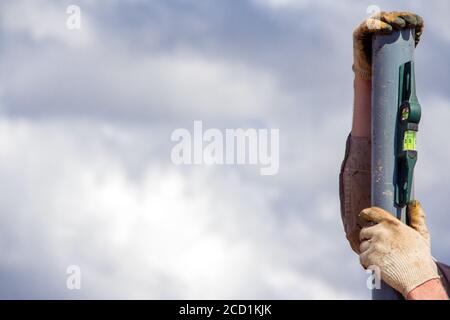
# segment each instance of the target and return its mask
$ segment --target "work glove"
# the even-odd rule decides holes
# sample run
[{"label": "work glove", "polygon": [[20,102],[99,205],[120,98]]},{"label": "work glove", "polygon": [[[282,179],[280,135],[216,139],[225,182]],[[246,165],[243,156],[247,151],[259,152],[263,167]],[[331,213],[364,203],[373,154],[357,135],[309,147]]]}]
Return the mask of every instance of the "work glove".
[{"label": "work glove", "polygon": [[425,215],[423,209],[418,201],[414,201],[408,206],[410,217],[410,222],[411,226],[408,226],[384,210],[376,207],[365,209],[360,213],[360,218],[364,220],[376,224],[369,227],[363,228],[360,233],[360,261],[363,267],[375,266],[379,268],[381,272],[381,278],[390,286],[402,294],[406,298],[409,292],[418,286],[432,279],[439,278],[437,266],[431,255],[429,233],[425,221]]},{"label": "work glove", "polygon": [[356,74],[363,79],[367,80],[371,80],[372,47],[372,35],[377,34],[388,34],[397,29],[410,28],[415,29],[415,44],[418,44],[423,31],[423,19],[418,15],[407,12],[379,12],[362,22],[353,32],[353,42],[354,60],[353,69]]}]

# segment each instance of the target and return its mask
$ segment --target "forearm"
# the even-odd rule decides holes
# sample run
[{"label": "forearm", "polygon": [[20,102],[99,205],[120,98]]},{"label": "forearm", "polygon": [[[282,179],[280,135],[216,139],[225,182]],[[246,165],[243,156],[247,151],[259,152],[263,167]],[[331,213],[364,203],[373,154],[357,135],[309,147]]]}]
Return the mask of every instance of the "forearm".
[{"label": "forearm", "polygon": [[352,128],[351,134],[355,137],[364,137],[371,138],[371,80],[365,80],[355,75],[354,84],[354,106]]},{"label": "forearm", "polygon": [[448,300],[448,297],[440,279],[432,279],[420,285],[411,291],[406,297],[407,300]]},{"label": "forearm", "polygon": [[361,227],[358,221],[358,215],[362,209],[369,207],[371,203],[370,199],[371,173],[370,175],[371,159],[371,148],[370,143],[371,129],[371,81],[364,80],[356,76],[354,83],[354,106],[352,130],[347,142],[345,157],[341,167],[340,178],[340,191],[341,213],[346,234],[352,248],[357,253],[359,253],[359,234]]}]

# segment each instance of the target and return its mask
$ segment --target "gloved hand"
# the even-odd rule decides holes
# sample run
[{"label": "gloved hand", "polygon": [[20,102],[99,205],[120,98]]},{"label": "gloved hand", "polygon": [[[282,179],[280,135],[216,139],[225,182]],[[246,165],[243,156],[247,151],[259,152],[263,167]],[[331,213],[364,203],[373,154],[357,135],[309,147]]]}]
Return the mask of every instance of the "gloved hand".
[{"label": "gloved hand", "polygon": [[390,286],[406,297],[410,291],[429,280],[439,278],[437,267],[431,255],[429,234],[425,221],[425,215],[423,209],[418,201],[413,201],[409,206],[411,227],[406,225],[396,218],[384,210],[376,207],[365,209],[360,213],[360,217],[367,221],[375,223],[375,225],[361,229],[360,235],[361,243],[360,248],[360,261],[364,268],[371,266],[379,266],[381,273],[381,278]]},{"label": "gloved hand", "polygon": [[370,80],[371,76],[372,50],[372,34],[386,34],[391,33],[394,29],[411,28],[415,29],[415,44],[418,44],[423,31],[423,19],[419,16],[415,14],[407,12],[380,12],[363,21],[354,31],[353,36],[354,61],[353,68],[354,72],[363,79]]}]

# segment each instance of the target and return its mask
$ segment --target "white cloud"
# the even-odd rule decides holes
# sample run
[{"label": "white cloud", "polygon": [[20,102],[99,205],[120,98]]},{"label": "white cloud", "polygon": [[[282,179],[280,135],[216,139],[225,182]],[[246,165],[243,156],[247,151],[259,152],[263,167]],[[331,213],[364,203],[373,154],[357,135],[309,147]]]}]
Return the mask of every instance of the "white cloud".
[{"label": "white cloud", "polygon": [[110,77],[114,79],[134,79],[132,84],[128,86],[122,86],[123,82],[119,81],[115,84],[121,87],[124,101],[138,99],[150,107],[164,106],[168,107],[167,112],[177,114],[181,116],[192,113],[208,117],[221,117],[226,116],[234,118],[259,116],[263,116],[275,105],[284,105],[286,100],[279,94],[277,84],[270,75],[260,70],[249,68],[244,65],[207,57],[194,53],[180,53],[149,56],[136,60],[128,59],[121,57],[121,61],[130,61],[129,63],[121,64],[119,68],[112,68]]},{"label": "white cloud", "polygon": [[1,25],[6,31],[13,33],[24,34],[28,36],[36,42],[43,42],[47,40],[51,40],[72,47],[80,47],[85,46],[94,41],[94,36],[89,18],[86,12],[82,11],[82,28],[78,30],[70,30],[66,27],[66,23],[69,16],[66,12],[67,7],[62,2],[58,3],[41,0],[31,1],[20,1],[10,1],[7,5],[3,4],[0,11]]},{"label": "white cloud", "polygon": [[[290,242],[305,243],[310,235],[306,226],[297,220],[297,228],[291,229],[292,222],[285,224],[276,220],[276,213],[270,210],[273,194],[252,183],[245,184],[238,175],[205,168],[192,169],[159,164],[154,155],[148,159],[141,159],[147,163],[137,179],[130,179],[126,163],[121,160],[121,148],[115,152],[109,146],[114,136],[128,134],[128,141],[133,141],[133,133],[126,128],[110,127],[105,131],[98,123],[64,123],[44,121],[38,124],[28,121],[2,118],[0,122],[0,179],[11,183],[2,185],[1,220],[2,265],[27,265],[31,268],[46,260],[47,270],[38,275],[44,278],[58,278],[55,273],[64,272],[68,265],[75,264],[81,266],[83,293],[89,297],[154,298],[266,298],[274,297],[297,298],[343,298],[351,296],[309,273],[294,261],[309,262],[311,248],[301,245],[301,256],[297,257]],[[65,281],[62,277],[60,282],[46,289],[70,297],[71,292],[64,292]],[[289,237],[273,237],[279,233],[286,233]],[[156,141],[148,139],[148,145]],[[85,142],[84,135],[91,137]],[[7,296],[5,287],[2,295]]]},{"label": "white cloud", "polygon": [[[92,44],[87,47],[90,51],[84,51],[48,48],[34,49],[12,61],[4,62],[5,69],[12,70],[4,84],[4,91],[6,95],[13,98],[21,112],[29,111],[45,115],[76,112],[83,113],[102,113],[130,117],[145,117],[182,118],[188,116],[219,119],[228,118],[262,118],[273,110],[273,106],[285,106],[292,105],[292,97],[282,90],[274,77],[267,71],[250,67],[242,63],[206,56],[201,53],[190,50],[180,49],[174,52],[138,54],[125,50],[117,50],[110,46]],[[46,88],[50,87],[59,91],[58,96]],[[34,97],[34,103],[27,102],[30,96]]]},{"label": "white cloud", "polygon": [[302,8],[306,7],[311,4],[315,2],[314,1],[308,0],[252,0],[256,3],[262,5],[268,6],[276,9],[278,8],[291,7],[298,8]]}]

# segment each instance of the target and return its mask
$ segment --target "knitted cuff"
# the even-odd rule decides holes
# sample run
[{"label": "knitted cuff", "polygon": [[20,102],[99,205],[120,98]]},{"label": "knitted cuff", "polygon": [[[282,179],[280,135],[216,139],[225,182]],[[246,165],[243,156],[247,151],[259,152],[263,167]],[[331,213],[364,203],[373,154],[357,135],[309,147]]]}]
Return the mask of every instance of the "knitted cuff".
[{"label": "knitted cuff", "polygon": [[[419,268],[409,268],[405,260],[409,260],[408,255],[398,254],[394,259],[393,263],[385,269],[385,273],[391,277],[393,281],[394,287],[399,292],[405,297],[414,289],[424,283],[430,280],[435,279],[440,279],[437,268],[436,264],[431,259],[427,262],[424,258],[424,265]],[[399,284],[397,288],[395,284]]]}]

